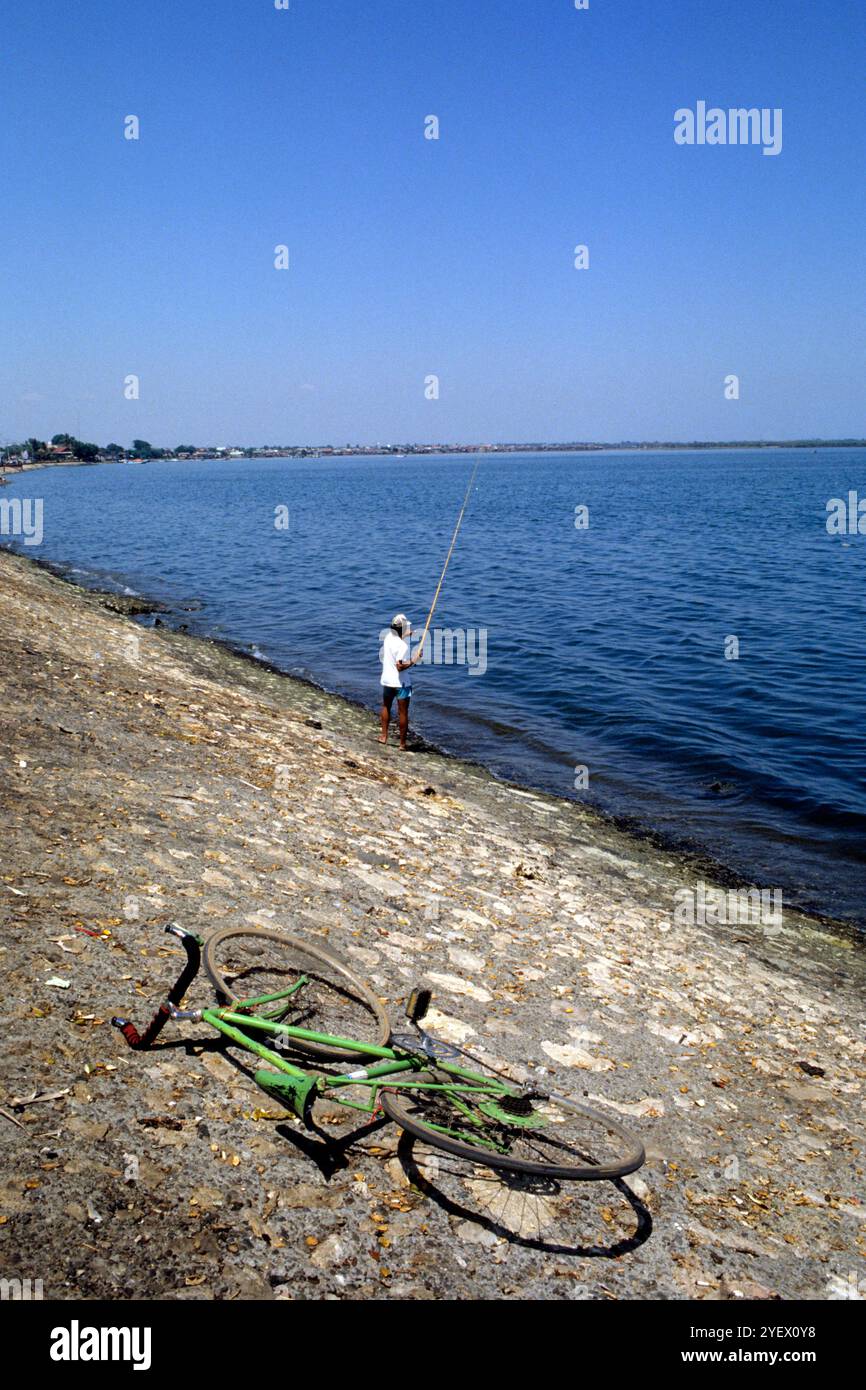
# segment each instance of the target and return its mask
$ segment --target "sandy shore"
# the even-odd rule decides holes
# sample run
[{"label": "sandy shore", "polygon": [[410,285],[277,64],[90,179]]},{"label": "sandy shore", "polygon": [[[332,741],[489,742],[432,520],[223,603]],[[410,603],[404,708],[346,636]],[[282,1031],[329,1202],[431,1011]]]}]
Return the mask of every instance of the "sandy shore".
[{"label": "sandy shore", "polygon": [[[0,1125],[5,1143],[0,1206],[0,1277],[43,1278],[46,1297],[330,1297],[691,1298],[864,1296],[862,948],[794,915],[776,935],[755,927],[688,927],[673,921],[676,890],[696,886],[693,867],[613,830],[580,808],[502,785],[478,770],[430,753],[403,756],[375,744],[375,721],[361,710],[182,634],[147,629],[12,554],[0,553],[0,719],[3,755],[0,937],[5,1013]],[[159,927],[174,918],[203,935],[220,924],[254,922],[320,936],[357,963],[397,1019],[399,1002],[420,979],[435,990],[434,1030],[496,1063],[552,1069],[559,1089],[608,1105],[643,1137],[649,1161],[627,1185],[587,1184],[568,1236],[533,1225],[526,1202],[496,1206],[469,1181],[445,1191],[412,1183],[411,1154],[393,1126],[336,1128],[329,1144],[286,1120],[236,1065],[193,1029],[170,1028],[166,1046],[148,1055],[130,1053],[107,1021],[118,1010],[142,1018],[160,998],[177,962]]]}]

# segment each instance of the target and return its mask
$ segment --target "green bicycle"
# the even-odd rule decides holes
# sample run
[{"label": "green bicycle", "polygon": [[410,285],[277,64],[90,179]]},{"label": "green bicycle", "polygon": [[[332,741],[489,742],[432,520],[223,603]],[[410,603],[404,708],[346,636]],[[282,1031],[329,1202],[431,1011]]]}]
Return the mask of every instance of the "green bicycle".
[{"label": "green bicycle", "polygon": [[[500,1073],[469,1070],[460,1064],[469,1052],[431,1037],[421,1026],[432,999],[428,990],[414,990],[405,1011],[412,1032],[394,1035],[380,1001],[347,962],[324,947],[275,930],[246,927],[220,929],[205,941],[173,923],[164,929],[181,941],[188,959],[176,982],[143,1034],[126,1018],[111,1019],[133,1049],[149,1049],[169,1020],[207,1024],[224,1037],[268,1064],[254,1073],[257,1084],[312,1128],[314,1104],[320,1099],[375,1116],[382,1112],[418,1141],[485,1168],[554,1180],[598,1181],[621,1178],[641,1167],[645,1157],[642,1144],[611,1118],[537,1085],[523,1086]],[[183,1009],[179,1006],[203,964],[218,999],[213,1008]],[[318,1063],[314,1072],[299,1064],[309,1058]]]}]

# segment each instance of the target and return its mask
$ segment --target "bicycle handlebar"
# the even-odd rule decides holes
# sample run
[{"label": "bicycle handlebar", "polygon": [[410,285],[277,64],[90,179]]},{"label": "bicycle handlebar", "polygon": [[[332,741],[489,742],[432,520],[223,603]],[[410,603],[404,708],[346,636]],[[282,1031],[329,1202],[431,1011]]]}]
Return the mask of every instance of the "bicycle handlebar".
[{"label": "bicycle handlebar", "polygon": [[201,942],[198,937],[182,928],[176,923],[171,923],[164,929],[167,933],[179,937],[186,952],[187,959],[182,971],[166,999],[159,1007],[144,1032],[140,1033],[133,1022],[118,1016],[112,1017],[111,1024],[120,1030],[129,1046],[137,1050],[145,1050],[152,1045],[182,999],[199,970],[201,961]]}]

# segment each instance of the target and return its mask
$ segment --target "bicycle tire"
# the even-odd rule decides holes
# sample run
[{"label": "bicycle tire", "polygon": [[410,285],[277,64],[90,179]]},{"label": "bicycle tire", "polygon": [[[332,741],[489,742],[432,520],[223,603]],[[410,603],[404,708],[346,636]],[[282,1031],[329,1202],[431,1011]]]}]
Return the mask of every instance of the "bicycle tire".
[{"label": "bicycle tire", "polygon": [[[487,1167],[511,1172],[572,1181],[600,1181],[621,1178],[641,1167],[645,1160],[645,1151],[640,1141],[622,1126],[599,1112],[559,1096],[547,1098],[547,1103],[558,1107],[568,1113],[581,1116],[619,1138],[627,1152],[615,1162],[569,1164],[534,1161],[489,1150],[481,1146],[462,1142],[428,1125],[410,1109],[413,1091],[408,1087],[403,1090],[382,1088],[379,1093],[379,1102],[387,1115],[401,1128],[415,1138],[456,1156]],[[419,1073],[413,1080],[442,1083],[443,1075],[448,1075],[447,1067],[435,1072]],[[450,1077],[454,1085],[489,1082],[490,1078],[479,1075],[473,1079]],[[489,1098],[494,1100],[501,1091],[490,1090]],[[414,1096],[415,1101],[426,1093],[416,1092]],[[500,1136],[508,1126],[498,1126]]]},{"label": "bicycle tire", "polygon": [[[313,993],[299,994],[299,1002],[306,1007],[300,1018],[291,1021],[312,1031],[330,1034],[377,1046],[386,1046],[390,1035],[390,1023],[383,1007],[366,982],[339,956],[323,946],[283,932],[266,928],[227,927],[218,930],[205,943],[202,960],[221,1005],[229,1005],[273,991],[267,988],[251,989],[240,995],[225,977],[225,966],[219,956],[231,958],[232,952],[226,948],[233,945],[239,961],[243,959],[242,940],[249,942],[251,963],[246,973],[250,975],[265,968],[255,958],[255,947],[269,944],[277,948],[278,955],[285,954],[285,962],[276,968],[281,972],[312,975]],[[360,1059],[366,1054],[336,1048],[304,1039],[291,1038],[291,1048],[320,1059],[332,1061]],[[321,1001],[322,1017],[310,1017],[313,997]],[[344,1031],[343,1023],[351,1015],[353,1031]],[[363,1020],[364,1033],[360,1033],[356,1019]]]}]

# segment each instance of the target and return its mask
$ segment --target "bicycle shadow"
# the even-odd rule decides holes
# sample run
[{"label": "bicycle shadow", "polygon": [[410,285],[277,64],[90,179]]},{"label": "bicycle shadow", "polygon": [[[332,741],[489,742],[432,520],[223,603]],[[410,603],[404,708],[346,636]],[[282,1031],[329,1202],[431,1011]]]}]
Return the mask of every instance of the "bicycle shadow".
[{"label": "bicycle shadow", "polygon": [[[609,1182],[633,1214],[636,1226],[630,1235],[612,1240],[609,1244],[569,1242],[514,1227],[515,1208],[519,1208],[518,1221],[532,1225],[545,1218],[553,1203],[566,1192],[574,1205],[569,1220],[579,1219],[582,1204],[577,1195],[592,1200],[586,1189],[597,1190],[608,1183],[568,1183],[554,1179],[513,1174],[466,1163],[447,1154],[437,1153],[437,1175],[432,1177],[415,1157],[416,1138],[402,1132],[395,1153],[410,1187],[435,1204],[447,1216],[466,1221],[513,1245],[524,1249],[562,1257],[615,1259],[639,1248],[650,1238],[654,1228],[651,1212],[621,1178]],[[275,1131],[315,1165],[326,1181],[358,1164],[358,1146],[365,1153],[363,1141],[391,1124],[388,1118],[380,1115],[338,1136],[314,1124],[303,1130],[279,1123]],[[445,1178],[477,1195],[488,1183],[491,1197],[508,1219],[498,1219],[486,1201],[478,1200],[475,1206],[445,1190]],[[597,1205],[590,1215],[597,1216]]]},{"label": "bicycle shadow", "polygon": [[[443,1190],[442,1182],[436,1183],[442,1172],[444,1158],[448,1176],[477,1191],[488,1181],[497,1201],[504,1211],[511,1207],[522,1208],[522,1217],[533,1203],[545,1210],[562,1192],[600,1188],[601,1183],[565,1183],[556,1179],[512,1174],[505,1171],[479,1169],[448,1155],[438,1156],[436,1179],[425,1173],[415,1157],[416,1138],[403,1131],[398,1146],[397,1154],[408,1181],[448,1215],[470,1222],[513,1245],[538,1252],[582,1258],[616,1258],[636,1250],[648,1240],[653,1230],[652,1214],[622,1178],[610,1180],[610,1186],[616,1189],[634,1213],[636,1225],[632,1235],[609,1244],[566,1244],[541,1235],[515,1230],[514,1225],[497,1217],[493,1212],[474,1209]],[[479,1171],[489,1173],[489,1179],[479,1177]]]},{"label": "bicycle shadow", "polygon": [[[277,1097],[269,1096],[269,1104],[282,1106],[286,1114],[286,1121],[275,1125],[275,1132],[315,1165],[326,1181],[354,1166],[347,1155],[356,1145],[392,1123],[381,1111],[374,1117],[369,1117],[346,1134],[336,1135],[316,1122],[313,1115],[310,1123],[302,1127],[290,1107]],[[202,1054],[220,1055],[249,1083],[254,1096],[257,1090],[254,1077],[257,1063],[250,1064],[236,1054],[223,1037],[216,1037],[172,1039],[155,1043],[150,1050],[154,1053],[180,1051],[192,1058]]]},{"label": "bicycle shadow", "polygon": [[312,1161],[326,1180],[357,1165],[357,1153],[350,1162],[349,1154],[362,1141],[390,1124],[390,1120],[380,1115],[352,1129],[349,1133],[337,1136],[324,1130],[314,1123],[302,1130],[282,1124],[276,1125],[276,1132],[284,1139],[288,1141],[307,1158]]},{"label": "bicycle shadow", "polygon": [[[515,1246],[532,1251],[568,1257],[614,1259],[638,1249],[647,1241],[655,1228],[650,1211],[621,1178],[608,1181],[635,1216],[635,1230],[628,1236],[605,1243],[566,1243],[520,1227],[542,1223],[554,1202],[566,1193],[574,1206],[569,1220],[579,1219],[581,1212],[577,1194],[589,1196],[586,1189],[608,1188],[608,1183],[567,1182],[488,1169],[436,1150],[435,1171],[426,1171],[416,1157],[417,1139],[402,1131],[395,1152],[409,1186],[434,1203],[445,1215],[466,1221]],[[303,1127],[286,1105],[286,1121],[275,1125],[275,1132],[307,1160],[313,1163],[326,1182],[357,1165],[359,1148],[365,1153],[365,1141],[393,1123],[381,1111],[338,1135],[316,1122],[314,1115]],[[185,1049],[190,1056],[198,1052],[220,1053],[255,1089],[254,1066],[238,1056],[220,1039],[180,1039],[158,1044],[153,1050]]]}]

